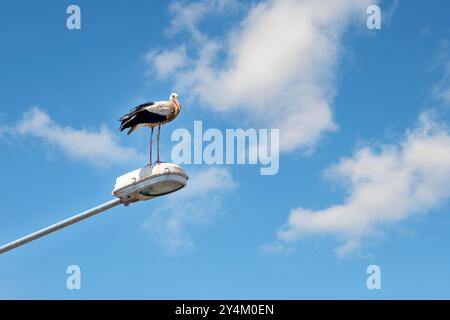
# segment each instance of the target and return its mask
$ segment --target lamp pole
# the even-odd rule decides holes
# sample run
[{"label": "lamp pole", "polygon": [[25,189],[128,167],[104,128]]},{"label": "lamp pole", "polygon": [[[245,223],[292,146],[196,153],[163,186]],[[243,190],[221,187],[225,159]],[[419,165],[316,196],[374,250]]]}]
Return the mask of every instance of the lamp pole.
[{"label": "lamp pole", "polygon": [[40,238],[54,232],[95,215],[103,212],[117,206],[122,203],[121,199],[117,198],[76,215],[52,225],[37,231],[21,238],[4,245],[0,247],[0,254],[2,254],[13,249]]},{"label": "lamp pole", "polygon": [[172,163],[158,163],[156,164],[150,164],[140,169],[131,172],[117,178],[115,188],[111,194],[117,198],[110,201],[83,212],[64,220],[23,237],[0,247],[0,255],[6,252],[47,235],[100,213],[110,209],[121,204],[127,205],[139,201],[150,200],[179,190],[186,186],[188,177],[181,167]]}]

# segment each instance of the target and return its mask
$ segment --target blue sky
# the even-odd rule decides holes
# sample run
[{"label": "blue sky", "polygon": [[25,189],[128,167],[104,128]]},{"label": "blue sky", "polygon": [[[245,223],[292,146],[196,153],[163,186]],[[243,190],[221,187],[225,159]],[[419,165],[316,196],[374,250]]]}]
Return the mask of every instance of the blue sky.
[{"label": "blue sky", "polygon": [[[148,131],[141,130],[128,137],[117,130],[119,117],[141,101],[167,99],[171,91],[178,91],[184,109],[178,119],[162,128],[162,159],[169,160],[172,143],[169,134],[176,128],[192,129],[194,120],[202,120],[204,128],[280,128],[280,170],[275,176],[261,176],[256,165],[183,165],[191,179],[187,188],[166,198],[118,208],[0,256],[0,298],[76,299],[83,298],[157,299],[162,298],[367,298],[450,298],[449,216],[450,180],[449,122],[450,84],[449,5],[448,1],[381,1],[382,29],[367,30],[365,8],[376,1],[323,2],[285,1],[239,3],[232,1],[193,2],[121,1],[48,1],[44,3],[2,0],[0,26],[0,139],[1,169],[0,243],[4,243],[109,200],[116,177],[145,164],[148,150]],[[66,267],[75,264],[82,270],[82,290],[66,289]],[[382,269],[382,290],[368,290],[366,268],[374,263]],[[81,30],[66,29],[67,7],[76,3],[81,9]]]}]

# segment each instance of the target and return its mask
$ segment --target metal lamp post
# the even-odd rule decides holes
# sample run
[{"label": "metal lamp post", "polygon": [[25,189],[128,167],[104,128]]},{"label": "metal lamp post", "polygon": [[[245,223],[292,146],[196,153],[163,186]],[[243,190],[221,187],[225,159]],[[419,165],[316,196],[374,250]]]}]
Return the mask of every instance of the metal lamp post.
[{"label": "metal lamp post", "polygon": [[127,205],[134,202],[148,200],[174,192],[183,188],[187,183],[188,177],[183,169],[178,165],[171,163],[156,163],[141,168],[119,177],[116,179],[116,183],[112,195],[117,198],[52,225],[37,231],[0,247],[0,254],[1,254],[71,225],[103,212],[121,204]]}]

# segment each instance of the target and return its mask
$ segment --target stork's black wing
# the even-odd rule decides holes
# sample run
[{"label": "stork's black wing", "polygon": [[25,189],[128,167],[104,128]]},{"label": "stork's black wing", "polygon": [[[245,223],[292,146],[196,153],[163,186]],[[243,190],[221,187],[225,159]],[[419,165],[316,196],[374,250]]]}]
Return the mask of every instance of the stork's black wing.
[{"label": "stork's black wing", "polygon": [[145,108],[154,104],[154,102],[147,102],[139,105],[132,109],[131,109],[129,113],[123,116],[118,120],[122,122],[129,120],[132,117],[134,116],[140,111]]},{"label": "stork's black wing", "polygon": [[145,109],[145,108],[154,104],[154,102],[147,102],[141,104],[130,110],[130,112],[121,117],[119,120],[121,123],[120,127],[120,131],[122,131],[127,128],[129,128],[132,126],[130,122],[134,119],[135,119],[137,115]]}]

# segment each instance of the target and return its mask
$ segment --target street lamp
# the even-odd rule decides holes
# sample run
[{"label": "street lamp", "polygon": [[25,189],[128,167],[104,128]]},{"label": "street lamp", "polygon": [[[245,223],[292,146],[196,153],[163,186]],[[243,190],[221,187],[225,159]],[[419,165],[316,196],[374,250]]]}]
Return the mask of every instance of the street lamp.
[{"label": "street lamp", "polygon": [[128,205],[138,201],[148,200],[174,192],[181,189],[186,186],[188,177],[183,169],[178,165],[171,163],[155,163],[133,171],[118,177],[112,194],[117,198],[110,201],[64,220],[40,230],[21,238],[0,247],[0,255],[15,248],[71,225],[112,208],[120,204]]},{"label": "street lamp", "polygon": [[172,163],[158,163],[160,164],[149,165],[126,174],[117,178],[115,186],[112,194],[126,204],[142,200],[147,200],[174,192],[182,188],[186,185],[188,177],[181,167]]}]

